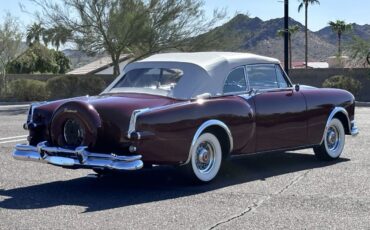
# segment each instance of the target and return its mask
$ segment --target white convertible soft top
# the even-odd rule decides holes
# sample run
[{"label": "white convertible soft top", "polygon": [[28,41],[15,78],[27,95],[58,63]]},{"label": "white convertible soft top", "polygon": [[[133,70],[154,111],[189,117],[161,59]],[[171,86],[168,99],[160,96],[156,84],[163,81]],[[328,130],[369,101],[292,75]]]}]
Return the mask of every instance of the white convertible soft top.
[{"label": "white convertible soft top", "polygon": [[196,52],[192,53],[167,53],[157,54],[136,62],[129,64],[124,68],[123,72],[106,90],[106,92],[113,88],[116,83],[128,72],[133,69],[152,68],[173,68],[180,69],[185,73],[177,84],[172,93],[171,97],[186,99],[193,98],[200,94],[209,93],[214,96],[217,95],[222,94],[225,79],[232,70],[237,67],[249,64],[280,64],[280,61],[276,59],[248,53],[220,52]]}]

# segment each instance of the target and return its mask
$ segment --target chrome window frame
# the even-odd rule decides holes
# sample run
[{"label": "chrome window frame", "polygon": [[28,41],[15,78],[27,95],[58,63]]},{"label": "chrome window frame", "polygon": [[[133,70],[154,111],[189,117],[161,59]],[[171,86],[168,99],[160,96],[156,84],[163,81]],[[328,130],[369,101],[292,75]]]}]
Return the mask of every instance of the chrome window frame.
[{"label": "chrome window frame", "polygon": [[280,64],[275,64],[275,68],[276,70],[280,70],[288,86],[289,87],[285,87],[288,88],[293,87],[293,84],[285,71],[281,66]]},{"label": "chrome window frame", "polygon": [[245,65],[245,68],[247,68],[247,66],[266,65],[273,65],[275,69],[275,77],[277,85],[278,86],[277,76],[276,72],[277,68],[281,70],[282,72],[282,74],[287,83],[288,87],[267,88],[261,89],[255,89],[251,88],[249,78],[248,72],[246,69],[246,75],[248,79],[249,88],[249,92],[253,89],[254,91],[263,92],[273,91],[276,92],[282,91],[293,90],[293,85],[290,80],[288,76],[285,71],[281,68],[280,64],[266,63],[258,63],[256,64],[249,64]]},{"label": "chrome window frame", "polygon": [[[246,91],[232,92],[228,93],[224,93],[220,96],[241,95],[245,94],[249,94],[253,91],[264,92],[274,91],[275,92],[283,91],[294,90],[293,84],[285,71],[281,66],[280,64],[270,63],[257,63],[253,64],[247,64],[233,68],[228,74],[224,81],[224,86],[225,84],[227,79],[231,72],[239,68],[244,68],[244,72],[246,80],[247,88],[246,86]],[[288,87],[267,88],[261,89],[252,89],[250,83],[247,68],[249,66],[255,66],[258,65],[269,65],[274,66],[275,70],[275,76],[277,85],[278,87],[277,75],[276,71],[280,70],[288,86]]]}]

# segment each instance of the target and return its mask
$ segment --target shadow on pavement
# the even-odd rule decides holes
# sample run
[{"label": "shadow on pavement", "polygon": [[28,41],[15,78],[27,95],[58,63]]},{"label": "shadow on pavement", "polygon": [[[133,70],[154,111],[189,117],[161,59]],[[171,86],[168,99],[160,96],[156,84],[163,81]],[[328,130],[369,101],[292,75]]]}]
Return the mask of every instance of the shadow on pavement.
[{"label": "shadow on pavement", "polygon": [[233,185],[241,184],[289,173],[310,169],[318,168],[349,161],[349,159],[342,158],[333,162],[320,162],[312,155],[286,152],[284,153],[272,153],[255,155],[229,162],[220,173],[216,180],[209,184],[201,185],[193,185],[189,183],[179,171],[172,167],[157,167],[150,170],[145,170],[119,174],[97,178],[86,177],[73,179],[66,181],[57,181],[25,187],[6,190],[0,190],[0,195],[8,197],[4,201],[0,202],[0,208],[9,209],[36,209],[60,206],[61,205],[74,205],[87,207],[85,212],[91,212],[123,207],[133,205],[195,195]]}]

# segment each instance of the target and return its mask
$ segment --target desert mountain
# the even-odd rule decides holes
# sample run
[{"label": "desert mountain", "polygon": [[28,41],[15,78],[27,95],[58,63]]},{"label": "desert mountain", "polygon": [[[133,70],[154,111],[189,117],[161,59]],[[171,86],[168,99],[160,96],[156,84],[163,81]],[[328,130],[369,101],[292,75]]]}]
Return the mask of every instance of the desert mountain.
[{"label": "desert mountain", "polygon": [[[246,15],[239,14],[226,23],[198,37],[206,40],[209,37],[217,38],[212,41],[213,44],[209,47],[204,47],[204,50],[244,51],[275,57],[281,60],[283,59],[283,38],[276,35],[277,31],[283,28],[284,23],[282,18],[273,19],[264,21],[257,17],[251,18]],[[317,32],[309,31],[309,61],[324,61],[330,56],[336,55],[336,35],[329,26]],[[293,61],[304,61],[304,26],[290,17],[289,26],[298,25],[300,29],[297,33],[292,36]],[[343,35],[344,42],[350,42],[354,34],[365,39],[370,39],[370,25],[361,26],[353,23],[353,32]]]}]

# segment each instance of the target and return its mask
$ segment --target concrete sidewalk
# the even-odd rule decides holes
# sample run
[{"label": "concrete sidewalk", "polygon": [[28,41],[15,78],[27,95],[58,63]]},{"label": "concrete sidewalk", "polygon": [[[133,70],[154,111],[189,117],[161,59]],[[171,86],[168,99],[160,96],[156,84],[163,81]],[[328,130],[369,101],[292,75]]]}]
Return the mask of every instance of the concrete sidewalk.
[{"label": "concrete sidewalk", "polygon": [[356,101],[356,107],[370,107],[370,102],[360,102]]},{"label": "concrete sidewalk", "polygon": [[16,112],[20,111],[18,112],[27,111],[29,108],[30,104],[19,104],[17,105],[0,105],[0,112]]}]

